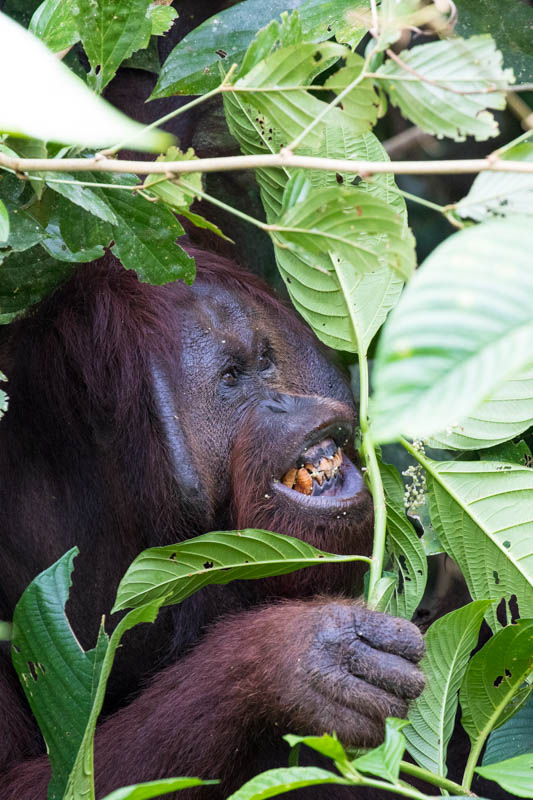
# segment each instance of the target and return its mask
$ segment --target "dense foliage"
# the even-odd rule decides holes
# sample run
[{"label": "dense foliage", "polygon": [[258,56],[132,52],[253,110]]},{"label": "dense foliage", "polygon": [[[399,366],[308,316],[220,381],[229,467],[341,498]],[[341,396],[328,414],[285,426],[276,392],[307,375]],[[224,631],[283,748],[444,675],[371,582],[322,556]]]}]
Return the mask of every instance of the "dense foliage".
[{"label": "dense foliage", "polygon": [[[533,479],[527,431],[533,423],[533,279],[529,273],[533,239],[533,141],[527,133],[469,169],[480,172],[467,195],[451,208],[429,203],[457,228],[415,271],[415,245],[408,227],[405,200],[373,128],[391,103],[424,132],[462,142],[468,135],[481,142],[499,134],[493,110],[504,109],[515,66],[521,82],[532,78],[532,49],[502,54],[489,32],[497,33],[490,14],[476,16],[473,2],[461,0],[457,29],[450,22],[453,3],[386,0],[304,0],[289,14],[284,0],[243,0],[192,31],[171,53],[161,69],[154,96],[201,95],[174,113],[221,94],[228,126],[257,179],[267,221],[252,218],[204,191],[202,161],[175,148],[169,135],[134,124],[98,97],[123,62],[153,66],[156,39],[167,31],[177,14],[168,4],[137,0],[45,0],[32,15],[28,33],[5,14],[0,15],[0,71],[4,74],[0,133],[0,321],[5,323],[51,291],[81,263],[99,259],[107,246],[145,282],[194,281],[194,262],[176,241],[183,233],[179,215],[222,236],[220,229],[190,209],[195,198],[207,199],[269,234],[279,270],[295,308],[327,346],[358,355],[361,449],[376,510],[375,546],[369,573],[368,604],[411,619],[426,589],[427,557],[446,552],[459,566],[474,601],[436,621],[427,632],[426,691],[410,706],[409,721],[389,720],[384,744],[369,753],[348,754],[334,736],[289,738],[295,754],[289,767],[260,775],[232,796],[241,800],[273,796],[290,788],[327,782],[378,787],[422,800],[427,795],[407,785],[399,773],[414,774],[455,795],[468,795],[475,770],[520,797],[533,797]],[[14,663],[21,676],[37,668],[29,700],[45,736],[53,769],[49,798],[93,797],[92,741],[115,651],[125,629],[154,619],[161,606],[177,602],[209,583],[279,574],[315,563],[341,559],[274,533],[244,530],[238,539],[230,532],[216,532],[173,547],[182,554],[169,586],[167,554],[157,549],[140,554],[122,581],[114,610],[131,609],[109,639],[103,630],[93,651],[82,653],[62,613],[67,597],[74,552],[68,553],[30,585],[20,601],[13,623]],[[447,781],[446,755],[459,702],[471,749],[462,784]],[[202,782],[190,777],[116,791],[109,798],[147,798]],[[47,705],[48,688],[77,675],[78,708]],[[411,457],[406,489],[397,468],[383,461],[378,445],[399,441]],[[298,767],[296,755],[302,743],[333,759],[337,771]],[[157,162],[125,167],[114,156],[125,145],[164,153]],[[483,618],[494,632],[487,644],[471,658]],[[368,354],[379,330],[372,377],[373,393],[370,397]],[[75,712],[79,734],[66,743],[63,732]],[[412,28],[422,28],[430,37],[408,49]],[[421,539],[405,511],[405,505],[427,528]],[[2,382],[0,414],[7,409],[9,386]],[[223,171],[236,166],[221,157],[215,167]],[[84,70],[78,57],[83,47],[90,70]],[[162,557],[167,565],[164,583],[157,565]],[[419,766],[402,761],[405,748]]]}]

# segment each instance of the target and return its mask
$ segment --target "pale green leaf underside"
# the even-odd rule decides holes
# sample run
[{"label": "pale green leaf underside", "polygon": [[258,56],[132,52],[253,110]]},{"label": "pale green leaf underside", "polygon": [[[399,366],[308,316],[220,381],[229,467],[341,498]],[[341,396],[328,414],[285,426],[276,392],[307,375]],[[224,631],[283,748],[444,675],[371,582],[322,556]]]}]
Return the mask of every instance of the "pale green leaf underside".
[{"label": "pale green leaf underside", "polygon": [[458,693],[470,655],[476,644],[483,616],[488,605],[488,601],[479,601],[470,604],[439,619],[430,627],[426,635],[426,655],[420,664],[428,680],[421,696],[411,704],[408,717],[411,724],[403,732],[407,742],[407,749],[419,765],[441,776],[447,775],[446,758],[448,743],[453,730],[458,701]]},{"label": "pale green leaf underside", "polygon": [[153,798],[162,796],[171,792],[192,787],[212,784],[218,781],[203,781],[197,778],[167,778],[119,788],[107,795],[101,800],[150,800]]},{"label": "pale green leaf underside", "polygon": [[533,668],[533,619],[520,619],[516,623],[501,630],[485,644],[483,648],[473,656],[468,666],[460,693],[460,700],[462,711],[461,722],[471,741],[473,748],[479,740],[484,741],[489,732],[497,723],[509,703]]},{"label": "pale green leaf underside", "polygon": [[387,509],[387,549],[394,563],[394,570],[402,580],[397,584],[386,611],[393,615],[411,619],[423,596],[427,579],[427,560],[422,542],[406,516],[403,500],[404,489],[402,480],[397,470],[391,465],[380,463],[380,470],[385,493]]},{"label": "pale green leaf underside", "polygon": [[322,552],[301,540],[267,531],[249,529],[240,531],[225,531],[208,533],[172,546],[148,549],[139,555],[128,569],[120,584],[113,612],[132,607],[138,607],[156,600],[169,604],[179,602],[206,585],[213,584],[225,584],[238,579],[252,579],[275,575],[282,575],[307,566],[323,563],[335,563],[357,560],[359,556],[342,556]]},{"label": "pale green leaf underside", "polygon": [[488,779],[496,782],[506,790],[511,793],[520,797],[529,798],[533,798],[533,753],[527,753],[490,766],[478,767],[476,770],[479,774]]},{"label": "pale green leaf underside", "polygon": [[426,438],[448,428],[474,412],[509,380],[516,380],[533,362],[533,314],[530,299],[533,294],[533,272],[530,267],[530,255],[533,250],[533,229],[526,218],[515,217],[504,220],[492,220],[453,235],[436,248],[414,276],[384,328],[377,354],[374,373],[373,424],[375,439],[389,442],[402,433],[414,438]]},{"label": "pale green leaf underside", "polygon": [[[502,54],[497,50],[492,36],[482,35],[465,39],[450,39],[417,46],[408,51],[402,51],[400,56],[407,69],[389,59],[378,71],[392,102],[399,107],[404,115],[426,132],[439,136],[446,136],[462,142],[468,134],[480,141],[498,135],[498,126],[493,116],[487,109],[505,109],[505,92],[513,78],[512,71],[502,69]],[[501,91],[472,93],[486,88],[495,88]],[[427,81],[420,81],[422,75]]]},{"label": "pale green leaf underside", "polygon": [[[507,463],[489,462],[438,462],[428,460],[428,483],[431,519],[444,549],[459,565],[473,599],[489,598],[496,601],[503,597],[508,599],[515,595],[521,617],[533,616],[533,470]],[[488,611],[488,620],[493,628],[499,627],[494,606]]]},{"label": "pale green leaf underside", "polygon": [[[533,215],[533,174],[523,174],[512,172],[483,172],[476,177],[467,195],[458,203],[456,210],[459,216],[479,221],[487,217],[496,216],[508,216],[514,214]],[[533,143],[522,143],[502,153],[499,157],[505,160],[523,162],[533,162]]]},{"label": "pale green leaf underside", "polygon": [[480,405],[473,414],[455,424],[445,431],[432,436],[430,442],[435,447],[465,450],[474,450],[490,447],[512,439],[533,425],[533,368],[529,368],[514,379],[508,380],[487,400]]}]

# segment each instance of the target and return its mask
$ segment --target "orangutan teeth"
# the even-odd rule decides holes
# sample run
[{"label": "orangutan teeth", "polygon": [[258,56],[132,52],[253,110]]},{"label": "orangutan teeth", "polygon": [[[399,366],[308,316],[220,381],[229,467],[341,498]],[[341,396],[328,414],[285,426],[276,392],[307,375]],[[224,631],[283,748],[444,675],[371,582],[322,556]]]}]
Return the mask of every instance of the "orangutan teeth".
[{"label": "orangutan teeth", "polygon": [[308,461],[298,468],[291,468],[282,476],[281,481],[285,486],[298,492],[308,495],[312,495],[314,484],[321,488],[325,481],[329,481],[337,477],[343,461],[342,450],[338,448],[332,457],[328,458],[323,456],[317,465]]}]

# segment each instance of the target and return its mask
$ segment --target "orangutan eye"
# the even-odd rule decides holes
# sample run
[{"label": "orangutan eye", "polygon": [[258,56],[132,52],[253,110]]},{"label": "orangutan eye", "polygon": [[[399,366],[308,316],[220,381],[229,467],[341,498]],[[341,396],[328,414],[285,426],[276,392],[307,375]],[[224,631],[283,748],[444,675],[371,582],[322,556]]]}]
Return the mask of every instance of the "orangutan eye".
[{"label": "orangutan eye", "polygon": [[227,386],[232,387],[237,385],[238,381],[238,371],[235,367],[231,367],[233,368],[228,369],[222,374],[221,379],[223,383]]},{"label": "orangutan eye", "polygon": [[259,357],[257,364],[260,371],[264,371],[268,369],[272,366],[272,359],[266,354],[264,354]]}]

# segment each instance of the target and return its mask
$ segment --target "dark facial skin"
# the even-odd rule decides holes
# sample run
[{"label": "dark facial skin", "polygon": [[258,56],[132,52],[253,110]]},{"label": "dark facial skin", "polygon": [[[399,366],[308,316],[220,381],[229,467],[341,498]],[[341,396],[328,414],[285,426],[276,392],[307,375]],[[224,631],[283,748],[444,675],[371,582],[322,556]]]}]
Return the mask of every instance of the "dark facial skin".
[{"label": "dark facial skin", "polygon": [[[173,543],[208,531],[255,527],[291,535],[332,553],[369,554],[372,535],[372,502],[351,444],[357,417],[346,379],[328,360],[313,335],[293,313],[281,305],[260,282],[214,255],[196,252],[199,274],[193,288],[178,284],[156,287],[140,283],[110,256],[84,268],[29,317],[0,335],[0,361],[9,378],[10,410],[0,425],[0,503],[3,531],[0,553],[5,578],[0,586],[0,616],[7,617],[30,579],[76,543],[80,550],[67,614],[85,647],[92,646],[101,614],[110,609],[119,579],[135,555],[145,547]],[[421,635],[411,623],[368,611],[355,596],[362,572],[356,565],[316,567],[278,578],[207,587],[175,608],[162,612],[156,624],[136,627],[125,641],[114,668],[107,719],[96,730],[97,796],[129,783],[182,774],[221,778],[222,783],[204,792],[203,798],[223,798],[260,769],[287,764],[281,732],[320,734],[334,729],[347,744],[368,746],[381,741],[386,715],[405,715],[407,701],[420,693],[424,679],[416,666],[424,650]],[[42,747],[20,697],[7,658],[0,672],[0,741],[8,743],[0,755],[0,783],[5,800],[42,800],[49,774],[47,758],[27,759]],[[299,491],[287,476],[302,469],[311,492]],[[306,790],[306,798],[340,798],[329,788]]]}]

